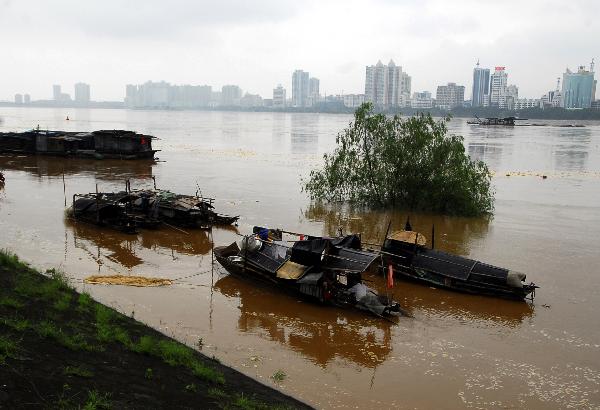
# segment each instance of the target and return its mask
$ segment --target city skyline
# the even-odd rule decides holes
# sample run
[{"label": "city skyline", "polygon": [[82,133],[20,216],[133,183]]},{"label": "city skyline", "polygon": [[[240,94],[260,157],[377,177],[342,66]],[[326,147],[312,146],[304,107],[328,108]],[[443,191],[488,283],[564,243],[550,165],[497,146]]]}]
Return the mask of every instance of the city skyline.
[{"label": "city skyline", "polygon": [[[534,1],[525,3],[508,0],[499,7],[493,2],[456,1],[451,4],[442,1],[372,2],[294,2],[263,0],[251,3],[229,0],[216,7],[202,1],[192,2],[177,0],[168,5],[157,2],[132,2],[125,5],[115,1],[87,4],[66,1],[48,2],[25,1],[0,2],[0,34],[10,40],[3,43],[3,56],[9,60],[0,79],[0,94],[5,100],[17,93],[28,93],[35,99],[51,99],[47,84],[66,84],[79,79],[92,85],[94,100],[121,100],[123,86],[150,80],[163,80],[176,84],[211,84],[216,87],[234,83],[250,93],[269,96],[276,83],[291,91],[289,72],[299,67],[319,77],[322,91],[328,94],[362,94],[364,67],[381,59],[385,62],[392,58],[413,76],[412,89],[435,91],[438,85],[453,82],[466,85],[468,94],[472,68],[478,58],[485,67],[506,66],[511,70],[511,81],[520,86],[520,95],[536,97],[546,92],[567,65],[573,69],[599,55],[600,47],[594,40],[600,36],[600,28],[593,16],[599,14],[600,4],[582,0],[567,3]],[[550,30],[547,21],[561,21]]]},{"label": "city skyline", "polygon": [[[492,75],[489,68],[482,68],[478,60],[473,70],[471,101],[466,94],[466,86],[452,82],[437,86],[436,97],[432,98],[429,90],[411,92],[412,78],[391,60],[386,66],[379,60],[376,65],[365,66],[364,94],[320,94],[320,80],[301,69],[296,69],[292,74],[291,99],[285,99],[285,89],[280,83],[273,91],[272,98],[245,92],[237,85],[223,85],[220,91],[212,89],[211,85],[172,84],[164,81],[157,82],[149,81],[139,85],[127,84],[122,102],[126,108],[188,108],[242,107],[301,108],[312,107],[324,103],[340,103],[349,108],[355,108],[365,101],[371,102],[377,107],[389,109],[410,107],[420,109],[436,107],[445,110],[450,110],[456,107],[493,107],[512,110],[537,107],[598,108],[600,100],[594,103],[597,81],[594,77],[594,58],[587,69],[581,64],[575,73],[567,67],[563,75],[563,85],[560,89],[560,76],[556,87],[536,98],[519,98],[519,86],[508,83],[508,73],[505,66],[496,66]],[[52,100],[32,100],[30,95],[18,93],[13,96],[15,105],[52,102],[59,105],[74,103],[79,106],[98,102],[90,99],[90,85],[82,82],[74,84],[75,98],[71,99],[70,94],[62,92],[61,84],[52,85],[53,95]]]}]

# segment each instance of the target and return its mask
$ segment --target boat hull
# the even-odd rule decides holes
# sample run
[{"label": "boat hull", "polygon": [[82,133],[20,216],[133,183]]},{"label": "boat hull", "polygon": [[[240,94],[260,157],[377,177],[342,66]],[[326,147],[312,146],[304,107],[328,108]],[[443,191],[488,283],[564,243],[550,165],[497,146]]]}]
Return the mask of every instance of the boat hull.
[{"label": "boat hull", "polygon": [[530,295],[534,296],[536,286],[524,284],[522,288],[517,288],[505,286],[497,286],[491,284],[453,278],[430,270],[418,269],[398,263],[393,261],[393,257],[389,257],[386,264],[392,263],[394,271],[394,276],[407,280],[449,290],[472,294],[516,300],[523,300]]},{"label": "boat hull", "polygon": [[240,251],[236,244],[234,243],[228,246],[215,247],[213,250],[214,255],[217,260],[229,273],[243,279],[254,280],[270,285],[292,296],[299,297],[318,303],[324,306],[334,306],[368,313],[378,317],[385,318],[399,314],[407,314],[396,304],[388,304],[381,314],[370,309],[366,308],[350,298],[348,294],[334,289],[331,290],[333,296],[325,296],[326,292],[322,285],[316,283],[312,285],[300,284],[304,279],[297,281],[292,281],[288,279],[279,279],[266,269],[262,269],[254,264],[246,262],[240,257],[239,262],[232,262],[231,257],[239,257]]}]

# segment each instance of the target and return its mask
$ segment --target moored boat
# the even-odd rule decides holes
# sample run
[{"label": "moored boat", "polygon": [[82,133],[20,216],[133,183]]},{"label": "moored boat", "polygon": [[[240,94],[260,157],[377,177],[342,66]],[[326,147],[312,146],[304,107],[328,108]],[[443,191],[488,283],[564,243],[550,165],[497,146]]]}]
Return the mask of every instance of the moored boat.
[{"label": "moored boat", "polygon": [[379,258],[376,254],[333,245],[331,240],[323,238],[294,241],[291,246],[276,236],[260,234],[250,235],[228,246],[214,247],[214,254],[218,262],[230,273],[237,276],[269,283],[282,290],[323,304],[356,309],[368,312],[379,317],[396,315],[402,312],[400,306],[382,295],[378,294],[363,283],[362,275]]},{"label": "moored boat", "polygon": [[89,132],[77,132],[55,131],[35,129],[23,132],[0,132],[0,153],[8,153],[75,157],[97,159],[144,159],[153,160],[157,150],[153,149],[152,142],[156,137],[127,130],[101,130]]},{"label": "moored boat", "polygon": [[386,265],[391,265],[394,270],[394,275],[400,275],[406,278],[440,287],[463,292],[521,300],[527,297],[534,298],[537,286],[532,282],[527,284],[525,274],[445,252],[427,248],[425,235],[410,230],[403,230],[394,233],[385,239],[382,250]]},{"label": "moored boat", "polygon": [[74,194],[72,206],[67,211],[67,215],[76,220],[94,224],[99,226],[103,226],[127,233],[137,233],[136,221],[134,217],[128,213],[124,204],[105,197],[103,194],[99,193],[82,195]]},{"label": "moored boat", "polygon": [[515,126],[515,121],[526,120],[526,119],[519,118],[510,116],[512,117],[505,117],[501,118],[495,117],[490,117],[482,119],[478,118],[478,116],[476,120],[470,120],[466,123],[470,125],[493,126]]},{"label": "moored boat", "polygon": [[[213,198],[206,198],[198,196],[176,194],[166,190],[155,189],[147,189],[131,190],[130,180],[126,180],[125,191],[95,193],[77,196],[81,198],[85,197],[105,203],[111,203],[121,208],[128,218],[133,219],[137,227],[149,229],[155,228],[161,224],[180,226],[180,227],[201,228],[207,229],[213,226],[228,226],[238,221],[239,217],[220,214],[214,211]],[[74,213],[76,217],[82,214]]]}]

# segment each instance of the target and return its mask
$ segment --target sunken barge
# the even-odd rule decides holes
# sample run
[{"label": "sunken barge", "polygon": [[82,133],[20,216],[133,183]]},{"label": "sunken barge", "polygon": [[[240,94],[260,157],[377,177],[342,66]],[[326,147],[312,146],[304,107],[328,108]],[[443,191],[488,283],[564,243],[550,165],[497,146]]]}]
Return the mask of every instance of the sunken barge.
[{"label": "sunken barge", "polygon": [[6,132],[0,133],[0,153],[9,153],[31,155],[43,155],[77,157],[96,159],[154,159],[155,154],[158,150],[153,149],[152,142],[156,137],[125,130],[101,130],[89,132],[74,132],[41,130],[37,129],[23,132]]}]

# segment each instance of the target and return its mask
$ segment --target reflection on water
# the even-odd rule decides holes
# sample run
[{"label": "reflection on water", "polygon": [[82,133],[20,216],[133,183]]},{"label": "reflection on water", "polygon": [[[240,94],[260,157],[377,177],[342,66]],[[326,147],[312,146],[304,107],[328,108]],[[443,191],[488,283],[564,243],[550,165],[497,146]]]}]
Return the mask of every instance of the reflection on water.
[{"label": "reflection on water", "polygon": [[364,243],[378,246],[382,243],[389,223],[391,222],[390,233],[403,228],[408,217],[413,229],[424,234],[428,239],[428,244],[431,244],[431,235],[432,227],[435,226],[435,247],[445,251],[461,255],[469,255],[469,242],[479,240],[486,235],[490,221],[489,217],[470,218],[452,217],[399,210],[371,210],[339,205],[329,205],[321,203],[311,203],[303,214],[308,220],[322,222],[324,235],[337,235],[340,229],[345,233],[360,233]]},{"label": "reflection on water", "polygon": [[408,311],[415,316],[430,316],[457,320],[462,323],[480,324],[484,326],[492,325],[496,326],[517,327],[526,319],[533,317],[534,307],[531,303],[511,300],[500,299],[491,301],[488,297],[465,294],[443,289],[435,289],[430,286],[419,283],[400,281],[396,283],[397,288],[396,292]]},{"label": "reflection on water", "polygon": [[[411,224],[414,230],[424,233],[428,239],[428,245],[431,245],[431,227],[435,224],[435,247],[448,252],[468,256],[470,252],[469,243],[482,238],[486,235],[490,222],[490,218],[469,218],[449,217],[403,211],[375,211],[342,206],[332,206],[319,203],[312,203],[304,213],[309,220],[324,222],[323,235],[337,235],[340,228],[346,233],[360,233],[363,241],[375,249],[382,243],[388,223],[392,222],[390,231],[402,229],[409,214]],[[395,293],[404,308],[413,315],[434,315],[442,317],[451,317],[460,321],[487,321],[497,325],[516,326],[534,313],[531,304],[506,300],[499,300],[490,305],[489,298],[457,293],[443,289],[434,290],[428,285],[410,282],[397,281]],[[371,277],[372,286],[380,292],[386,292],[382,277]]]},{"label": "reflection on water", "polygon": [[63,175],[88,175],[95,176],[98,180],[114,181],[123,180],[127,178],[146,179],[151,178],[153,174],[153,167],[156,162],[149,160],[117,160],[113,159],[97,160],[74,158],[67,158],[47,156],[32,156],[0,155],[0,169],[19,171],[24,171],[41,178],[44,177],[60,177]]},{"label": "reflection on water", "polygon": [[[71,219],[65,217],[65,226],[72,230],[75,243],[85,241],[97,248],[110,252],[109,258],[129,269],[145,262],[136,255],[136,248],[143,248],[159,252],[168,252],[191,256],[206,255],[212,250],[212,244],[208,230],[191,229],[187,231],[178,230],[165,226],[152,230],[141,230],[135,235],[123,233],[118,231]],[[219,229],[237,232],[237,228],[233,226]]]},{"label": "reflection on water", "polygon": [[391,351],[391,328],[393,324],[387,321],[358,316],[332,307],[314,305],[309,302],[302,302],[293,297],[282,295],[274,295],[276,289],[245,281],[228,274],[215,283],[215,289],[227,296],[239,298],[240,316],[238,322],[238,329],[243,332],[253,332],[284,345],[307,356],[322,367],[326,367],[336,356],[371,369],[383,362]]},{"label": "reflection on water", "polygon": [[310,117],[312,116],[299,114],[301,115],[295,115],[291,117],[291,153],[316,153],[318,146],[318,137],[320,133],[319,126],[319,122]]},{"label": "reflection on water", "polygon": [[500,168],[503,151],[503,146],[500,144],[485,142],[469,142],[467,149],[468,154],[473,161],[482,161],[486,163],[490,169],[496,169]]}]

